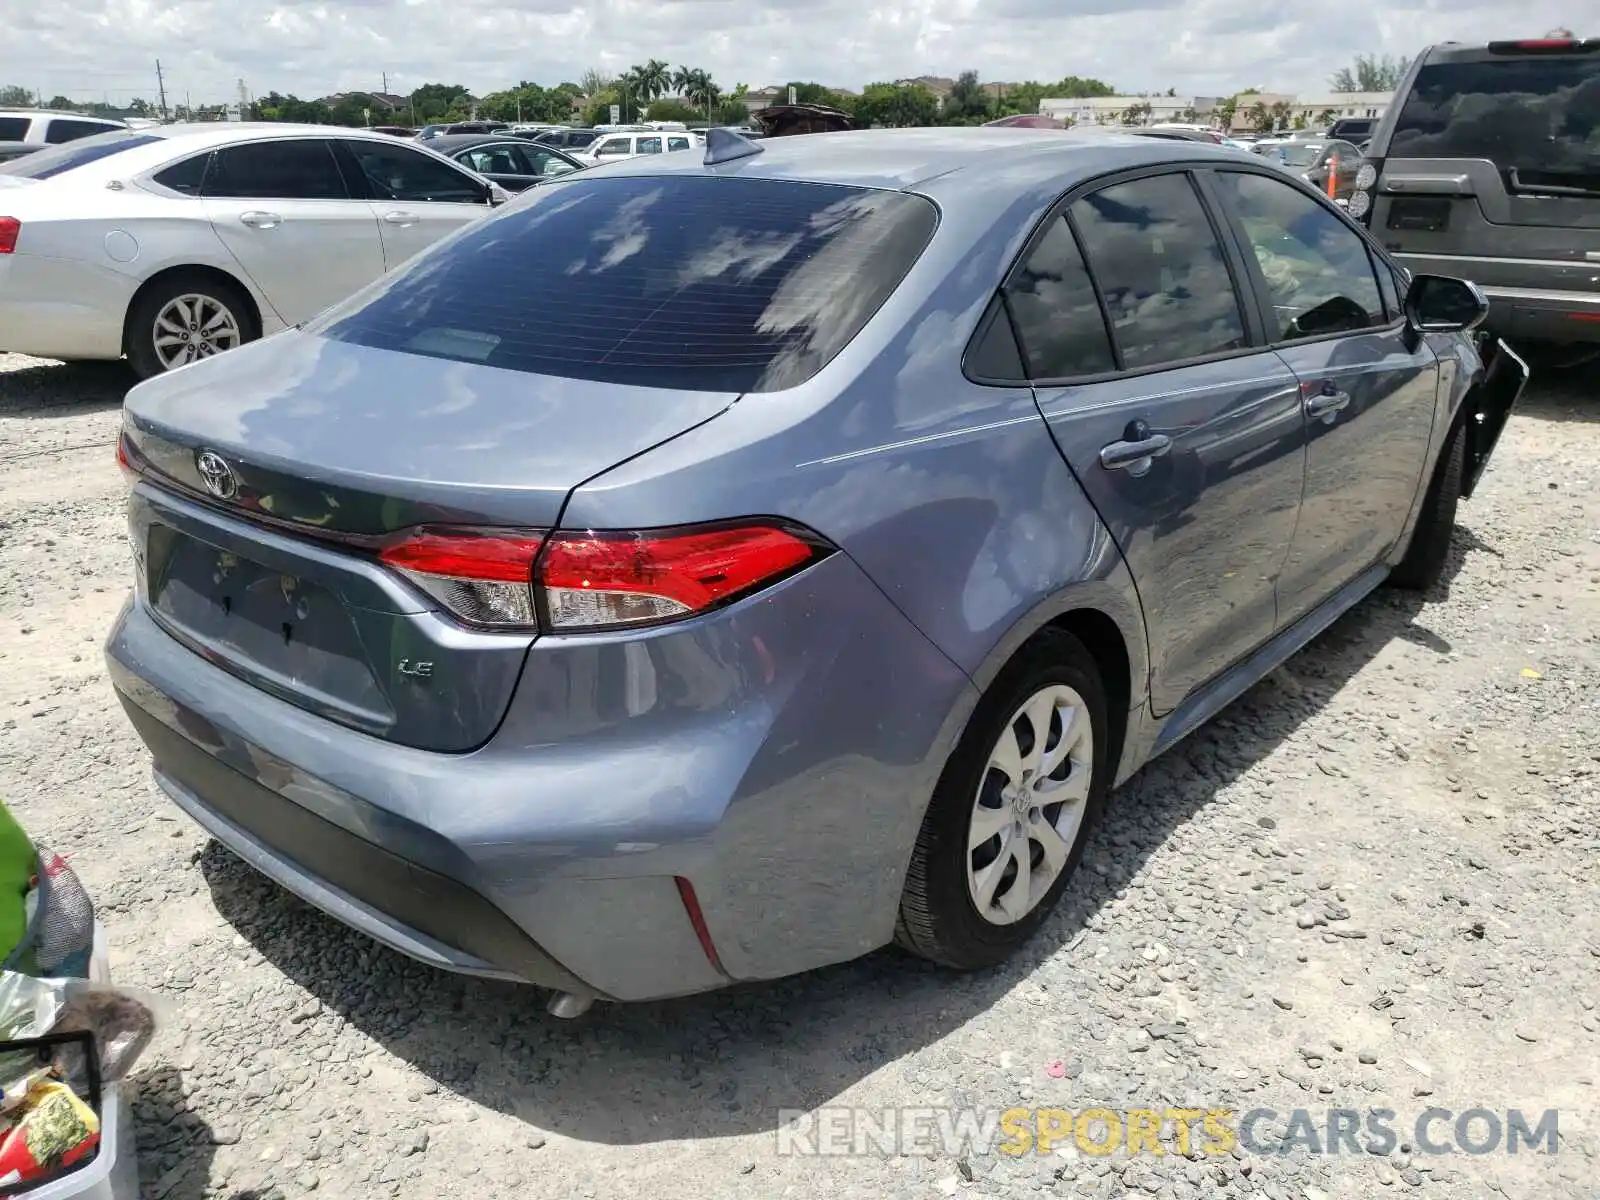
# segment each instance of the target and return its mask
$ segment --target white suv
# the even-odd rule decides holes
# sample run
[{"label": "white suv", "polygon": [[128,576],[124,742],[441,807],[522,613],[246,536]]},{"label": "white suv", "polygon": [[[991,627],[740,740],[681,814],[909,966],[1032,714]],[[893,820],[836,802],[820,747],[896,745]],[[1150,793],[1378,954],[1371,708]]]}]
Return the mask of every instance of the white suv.
[{"label": "white suv", "polygon": [[126,123],[117,119],[33,109],[0,109],[0,141],[58,144],[114,130],[127,128]]},{"label": "white suv", "polygon": [[597,140],[583,151],[570,151],[585,161],[603,163],[641,155],[680,151],[703,147],[704,139],[690,132],[660,131],[641,131],[609,134]]}]

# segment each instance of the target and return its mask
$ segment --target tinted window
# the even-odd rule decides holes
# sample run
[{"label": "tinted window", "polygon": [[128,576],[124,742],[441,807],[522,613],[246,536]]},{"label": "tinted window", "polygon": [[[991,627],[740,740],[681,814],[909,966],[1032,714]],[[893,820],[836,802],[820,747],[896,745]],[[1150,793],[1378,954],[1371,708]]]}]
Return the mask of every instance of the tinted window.
[{"label": "tinted window", "polygon": [[1077,243],[1064,218],[1055,219],[1006,289],[1031,379],[1051,379],[1091,374],[1112,370],[1116,366],[1100,306]]},{"label": "tinted window", "polygon": [[858,333],[918,258],[937,222],[933,205],[907,193],[780,181],[689,176],[600,179],[575,176],[536,189],[534,198],[416,258],[376,293],[318,323],[325,336],[375,347],[566,377],[658,387],[742,392],[775,390],[799,384],[822,367]]},{"label": "tinted window", "polygon": [[220,148],[214,152],[204,185],[205,195],[218,198],[305,200],[348,199],[348,193],[329,144],[321,139],[279,140]]},{"label": "tinted window", "polygon": [[1319,203],[1281,180],[1229,171],[1216,176],[1223,196],[1238,214],[1267,284],[1272,311],[1269,335],[1275,341],[1357,330],[1387,323],[1384,308],[1365,242],[1362,237]]},{"label": "tinted window", "polygon": [[0,167],[0,174],[35,179],[47,179],[79,167],[139,146],[149,145],[161,140],[154,135],[122,130],[115,130],[34,153]]},{"label": "tinted window", "polygon": [[637,139],[637,151],[641,154],[658,154],[662,152],[662,139],[658,136],[655,137],[641,137]]},{"label": "tinted window", "polygon": [[482,203],[487,198],[480,184],[467,175],[423,153],[402,147],[353,139],[346,142],[373,198],[392,201]]},{"label": "tinted window", "polygon": [[27,135],[31,126],[31,118],[13,117],[0,116],[0,141],[22,141],[27,140]]},{"label": "tinted window", "polygon": [[690,143],[688,137],[678,136],[672,136],[667,139],[667,149],[670,151],[686,150],[690,148]]},{"label": "tinted window", "polygon": [[209,152],[190,157],[170,166],[153,176],[155,182],[174,191],[187,195],[199,195],[206,166],[210,158]]},{"label": "tinted window", "polygon": [[590,131],[569,132],[566,136],[566,144],[579,147],[585,147],[592,144],[597,135]]},{"label": "tinted window", "polygon": [[55,118],[50,121],[46,131],[45,142],[52,144],[61,144],[113,130],[120,127],[100,122]]},{"label": "tinted window", "polygon": [[1246,337],[1238,301],[1217,237],[1187,175],[1170,174],[1114,185],[1074,203],[1071,211],[1111,317],[1114,336],[1125,368],[1138,368],[1213,354],[1244,346]]},{"label": "tinted window", "polygon": [[997,297],[991,304],[979,326],[979,330],[965,361],[966,373],[974,380],[1021,383],[1029,379],[1012,324],[1005,307]]},{"label": "tinted window", "polygon": [[[1489,159],[1504,169],[1519,168],[1519,174],[1576,172],[1593,177],[1600,188],[1600,58],[1498,58],[1488,61],[1432,64],[1422,67],[1398,117],[1389,152],[1394,157]],[[1538,178],[1523,178],[1523,182],[1536,183]]]}]

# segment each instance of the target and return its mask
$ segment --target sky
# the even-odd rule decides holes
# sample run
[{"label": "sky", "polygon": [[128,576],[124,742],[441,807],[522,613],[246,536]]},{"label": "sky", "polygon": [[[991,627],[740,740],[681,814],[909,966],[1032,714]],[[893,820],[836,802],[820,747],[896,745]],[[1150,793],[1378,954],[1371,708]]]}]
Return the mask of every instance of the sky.
[{"label": "sky", "polygon": [[565,0],[340,0],[76,0],[71,4],[0,0],[0,85],[16,84],[77,100],[156,98],[155,60],[161,59],[170,103],[212,103],[235,98],[240,77],[254,95],[274,90],[311,97],[347,90],[381,90],[407,92],[425,82],[461,84],[481,95],[525,79],[549,85],[578,79],[589,68],[615,73],[652,57],[709,71],[724,90],[805,79],[857,89],[871,81],[976,69],[984,80],[1057,80],[1068,74],[1101,78],[1126,92],[1178,90],[1183,95],[1226,95],[1247,87],[1304,94],[1325,91],[1328,75],[1360,54],[1413,54],[1424,42],[1538,36],[1562,24],[1582,35],[1600,33],[1574,24],[1595,0],[1528,0],[1514,7],[1485,0],[859,0],[611,0],[577,5]]}]

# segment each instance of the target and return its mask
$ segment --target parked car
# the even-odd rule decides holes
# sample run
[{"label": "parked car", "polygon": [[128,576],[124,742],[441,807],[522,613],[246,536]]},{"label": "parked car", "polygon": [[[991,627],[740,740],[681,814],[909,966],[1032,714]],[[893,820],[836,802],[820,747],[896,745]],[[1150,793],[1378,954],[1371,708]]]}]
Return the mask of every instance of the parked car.
[{"label": "parked car", "polygon": [[370,126],[372,132],[385,134],[391,136],[406,139],[414,138],[418,132],[408,127],[389,125]]},{"label": "parked car", "polygon": [[467,167],[510,192],[520,192],[545,181],[582,168],[587,164],[553,147],[499,135],[466,134],[462,135],[443,135],[429,141],[429,148]]},{"label": "parked car", "polygon": [[1363,160],[1360,150],[1350,143],[1335,141],[1264,140],[1253,144],[1251,150],[1303,178],[1320,191],[1328,192],[1330,175],[1334,181],[1332,196],[1346,204],[1355,193],[1357,179]]},{"label": "parked car", "polygon": [[416,135],[418,140],[427,140],[441,135],[448,131],[450,127],[448,124],[433,123],[424,125],[418,130]]},{"label": "parked car", "polygon": [[335,127],[209,123],[112,132],[50,148],[0,166],[0,349],[62,359],[115,359],[125,355],[141,378],[220,352],[306,319],[371,282],[461,225],[484,215],[506,193],[455,162],[385,135]]},{"label": "parked car", "polygon": [[1375,234],[1399,260],[1417,272],[1454,272],[1474,278],[1491,300],[1488,328],[1501,336],[1560,346],[1576,358],[1600,353],[1600,164],[1594,140],[1596,98],[1600,96],[1600,39],[1540,38],[1475,45],[1449,43],[1428,48],[1413,60],[1374,136],[1351,211],[1369,222]]},{"label": "parked car", "polygon": [[51,145],[60,144],[109,131],[127,128],[126,123],[118,119],[91,117],[76,113],[34,109],[0,109],[0,141],[41,143]]},{"label": "parked car", "polygon": [[45,148],[45,143],[39,143],[0,141],[0,163],[21,157]]},{"label": "parked car", "polygon": [[470,121],[453,123],[443,128],[440,135],[485,134],[497,133],[502,134],[509,133],[511,127],[508,122],[486,121]]},{"label": "parked car", "polygon": [[534,136],[533,140],[536,144],[553,146],[568,153],[575,154],[593,143],[600,134],[594,129],[561,129],[548,131]]},{"label": "parked car", "polygon": [[575,152],[576,157],[588,164],[611,162],[633,157],[694,149],[703,145],[703,139],[686,131],[678,133],[650,131],[605,134],[583,150]]},{"label": "parked car", "polygon": [[847,960],[892,941],[955,969],[988,966],[1023,945],[1058,901],[1112,788],[1201,724],[1386,581],[1421,588],[1441,577],[1459,497],[1471,494],[1527,373],[1515,355],[1470,336],[1485,306],[1468,282],[1406,274],[1326,197],[1264,161],[1189,141],[1072,138],[994,128],[885,130],[751,142],[713,130],[704,154],[659,154],[552,181],[301,328],[138,386],[127,396],[119,457],[130,472],[134,591],[108,638],[109,675],[170,799],[253,866],[353,927],[426,963],[559,989],[553,1011],[689,993]]}]

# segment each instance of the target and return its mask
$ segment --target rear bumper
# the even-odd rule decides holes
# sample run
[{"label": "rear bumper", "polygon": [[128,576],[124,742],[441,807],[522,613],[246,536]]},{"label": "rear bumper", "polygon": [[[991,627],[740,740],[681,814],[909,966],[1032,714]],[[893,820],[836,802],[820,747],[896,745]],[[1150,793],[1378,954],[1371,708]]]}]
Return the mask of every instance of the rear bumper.
[{"label": "rear bumper", "polygon": [[[113,684],[153,757],[157,781],[174,801],[241,857],[317,907],[395,949],[438,967],[632,1001],[704,991],[734,980],[776,977],[855,957],[889,941],[912,843],[943,759],[976,697],[970,681],[917,632],[844,555],[837,555],[757,598],[695,622],[622,638],[543,638],[534,648],[506,721],[486,747],[463,756],[417,751],[339,726],[253,688],[174,641],[136,600],[121,613],[106,647]],[[677,879],[692,884],[722,970],[709,959],[680,898]]]},{"label": "rear bumper", "polygon": [[116,359],[122,355],[124,319],[139,282],[129,276],[85,262],[17,253],[0,257],[0,350],[43,357],[69,359]]}]

